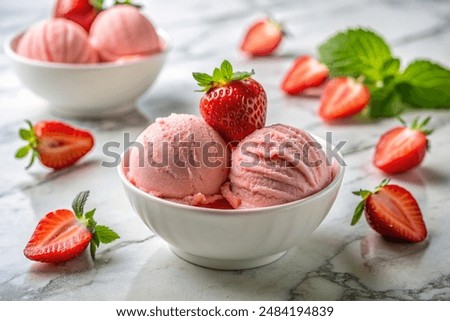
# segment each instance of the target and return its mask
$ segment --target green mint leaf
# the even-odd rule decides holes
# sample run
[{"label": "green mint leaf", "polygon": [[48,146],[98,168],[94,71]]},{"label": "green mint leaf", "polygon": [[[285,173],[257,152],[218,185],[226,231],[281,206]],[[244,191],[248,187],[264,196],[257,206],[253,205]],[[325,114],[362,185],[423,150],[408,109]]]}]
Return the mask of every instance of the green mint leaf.
[{"label": "green mint leaf", "polygon": [[403,102],[401,97],[394,89],[394,85],[378,88],[371,88],[371,98],[368,106],[363,112],[364,115],[370,118],[394,117],[402,113],[408,106]]},{"label": "green mint leaf", "polygon": [[392,59],[386,61],[383,66],[381,70],[382,73],[385,78],[391,76],[397,76],[399,72],[400,68],[400,60],[396,58],[392,58]]},{"label": "green mint leaf", "polygon": [[438,64],[424,60],[419,60],[412,63],[408,66],[400,77],[399,82],[396,87],[396,91],[401,95],[403,101],[416,108],[445,108],[450,109],[450,70]]},{"label": "green mint leaf", "polygon": [[389,47],[382,37],[369,30],[363,29],[351,29],[337,34],[329,39],[318,48],[320,61],[328,66],[331,77],[342,76],[348,76],[356,78],[363,74],[368,82],[374,82],[383,78],[383,66],[393,59]]},{"label": "green mint leaf", "polygon": [[351,224],[352,226],[356,224],[360,219],[363,213],[365,202],[365,200],[361,200],[363,201],[360,201],[356,208],[354,212],[354,215],[352,219]]},{"label": "green mint leaf", "polygon": [[27,156],[31,149],[31,147],[29,144],[18,149],[15,155],[15,158],[19,159],[23,158]]},{"label": "green mint leaf", "polygon": [[228,81],[229,81],[232,79],[233,75],[233,69],[231,64],[228,60],[224,60],[221,65],[221,69],[223,77]]},{"label": "green mint leaf", "polygon": [[95,229],[95,234],[97,235],[98,239],[101,243],[109,243],[121,237],[118,234],[108,227],[103,225],[97,225]]},{"label": "green mint leaf", "polygon": [[84,207],[86,202],[89,195],[89,191],[82,191],[76,196],[72,203],[72,208],[77,218],[81,218],[83,215],[84,211]]}]

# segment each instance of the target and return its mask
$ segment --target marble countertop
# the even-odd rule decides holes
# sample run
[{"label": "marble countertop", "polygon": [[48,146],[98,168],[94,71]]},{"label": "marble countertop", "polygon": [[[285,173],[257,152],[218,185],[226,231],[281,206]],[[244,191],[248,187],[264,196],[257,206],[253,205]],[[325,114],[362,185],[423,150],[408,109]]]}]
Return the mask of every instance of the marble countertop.
[{"label": "marble countertop", "polygon": [[[429,232],[428,240],[416,245],[393,244],[384,241],[363,222],[354,227],[349,226],[353,211],[358,201],[350,192],[360,188],[372,188],[385,177],[371,165],[373,148],[380,134],[397,123],[395,119],[335,126],[325,125],[316,116],[317,98],[285,97],[278,88],[283,73],[297,55],[314,53],[318,44],[337,31],[352,26],[367,26],[379,31],[393,46],[393,52],[406,62],[424,56],[450,66],[450,6],[447,0],[412,1],[386,0],[286,1],[246,1],[230,0],[226,2],[173,0],[169,1],[149,1],[146,11],[155,23],[170,34],[174,46],[166,65],[156,83],[137,103],[138,110],[118,119],[71,121],[74,125],[89,128],[98,140],[94,150],[73,168],[53,173],[38,165],[26,172],[23,163],[13,159],[14,152],[21,144],[16,132],[25,119],[36,120],[59,118],[47,112],[46,103],[26,89],[11,70],[3,51],[0,55],[0,203],[2,222],[0,226],[0,300],[393,300],[450,300],[450,172],[448,168],[450,144],[450,112],[429,112],[436,130],[431,137],[431,151],[420,168],[393,178],[411,191],[420,203]],[[135,136],[157,117],[177,112],[198,114],[199,93],[194,92],[196,85],[191,76],[191,71],[209,71],[225,58],[229,59],[240,70],[255,69],[257,79],[266,89],[269,98],[268,123],[285,123],[303,128],[321,137],[331,130],[335,141],[347,140],[343,152],[348,168],[340,193],[330,213],[306,243],[300,244],[275,263],[256,269],[240,271],[215,271],[195,266],[176,257],[162,240],[144,226],[127,201],[114,168],[104,168],[99,165],[106,158],[101,148],[108,141],[123,142],[123,133]],[[52,209],[68,206],[76,193],[88,189],[92,192],[87,206],[97,208],[97,219],[120,233],[121,240],[99,248],[97,260],[94,264],[86,254],[62,266],[52,266],[28,261],[21,253],[38,220]],[[268,11],[284,23],[292,35],[274,57],[251,60],[241,57],[236,49],[245,26]],[[48,16],[53,1],[3,1],[0,7],[0,39],[3,43],[6,36]],[[418,114],[404,115],[409,120]]]}]

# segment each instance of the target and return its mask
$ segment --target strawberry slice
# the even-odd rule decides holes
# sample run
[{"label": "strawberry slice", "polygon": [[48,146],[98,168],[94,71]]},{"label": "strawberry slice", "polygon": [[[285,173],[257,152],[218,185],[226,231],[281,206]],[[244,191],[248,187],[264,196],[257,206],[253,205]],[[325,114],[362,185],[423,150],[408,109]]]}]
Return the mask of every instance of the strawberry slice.
[{"label": "strawberry slice", "polygon": [[248,54],[255,56],[267,56],[272,54],[278,47],[283,39],[284,33],[280,24],[270,18],[264,18],[266,19],[259,20],[253,23],[248,29],[240,46],[241,51]]},{"label": "strawberry slice", "polygon": [[46,214],[39,222],[29,241],[24,250],[24,254],[28,259],[41,262],[57,264],[66,262],[78,256],[86,249],[89,244],[92,258],[94,259],[96,251],[101,243],[109,243],[119,238],[119,235],[106,226],[98,225],[93,218],[95,209],[84,214],[84,207],[90,191],[86,191],[78,194],[72,204],[73,211],[66,209],[60,209]]},{"label": "strawberry slice", "polygon": [[376,146],[374,158],[374,165],[383,171],[390,174],[402,173],[416,167],[423,161],[429,146],[427,135],[431,134],[432,130],[426,129],[426,126],[429,122],[431,118],[427,117],[424,121],[420,122],[419,118],[415,118],[410,128],[401,118],[399,118],[403,125],[392,129],[382,135]]},{"label": "strawberry slice", "polygon": [[54,7],[53,12],[53,18],[64,18],[72,21],[80,25],[89,33],[90,28],[98,13],[102,8],[103,0],[57,0]]},{"label": "strawberry slice", "polygon": [[72,165],[89,152],[92,148],[94,144],[94,140],[92,134],[87,131],[73,127],[65,123],[57,121],[43,121],[38,123],[33,126],[28,120],[29,129],[20,129],[19,134],[22,139],[28,142],[28,144],[19,149],[16,153],[16,158],[25,158],[31,151],[32,155],[31,160],[27,168],[31,167],[34,162],[35,158],[39,158],[41,163],[45,166],[57,170],[61,169]]},{"label": "strawberry slice", "polygon": [[216,67],[212,76],[205,73],[193,73],[194,78],[205,93],[201,99],[199,106],[201,114],[208,125],[215,129],[227,142],[238,141],[245,137],[257,129],[264,127],[266,118],[267,102],[267,98],[266,93],[262,85],[252,78],[253,72],[234,72],[230,63],[226,60],[222,62],[220,69]]},{"label": "strawberry slice", "polygon": [[315,59],[309,56],[301,56],[296,59],[291,67],[286,74],[282,82],[281,87],[282,91],[290,95],[296,95],[301,93],[307,88],[320,86],[327,78],[329,73],[327,66],[321,63]]},{"label": "strawberry slice", "polygon": [[367,87],[351,78],[345,77],[338,77],[340,78],[335,78],[328,82],[324,89],[321,100],[319,110],[319,114],[325,121],[331,121],[348,117],[356,114],[366,107],[370,100],[370,93]]},{"label": "strawberry slice", "polygon": [[357,205],[351,224],[352,226],[358,222],[364,210],[366,219],[370,227],[383,236],[386,240],[394,242],[422,242],[427,236],[427,230],[418,203],[409,191],[398,185],[390,184],[387,178],[372,192],[363,189],[352,193],[360,196],[364,199]]}]

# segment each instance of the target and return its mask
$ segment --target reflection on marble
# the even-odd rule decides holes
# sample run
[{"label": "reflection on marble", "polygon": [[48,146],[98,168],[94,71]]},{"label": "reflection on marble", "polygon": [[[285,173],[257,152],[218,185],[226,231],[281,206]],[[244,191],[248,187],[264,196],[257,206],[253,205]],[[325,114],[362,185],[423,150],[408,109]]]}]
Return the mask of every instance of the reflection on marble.
[{"label": "reflection on marble", "polygon": [[[166,67],[153,87],[137,103],[139,111],[116,119],[72,121],[74,125],[90,128],[97,138],[94,151],[75,167],[55,173],[38,166],[27,172],[23,168],[26,164],[14,160],[12,156],[20,144],[16,133],[25,118],[32,120],[58,118],[47,113],[46,103],[23,87],[9,68],[4,53],[0,54],[0,156],[0,207],[2,211],[2,223],[0,227],[0,300],[450,300],[450,172],[448,168],[449,153],[450,113],[435,110],[428,113],[433,116],[432,125],[437,129],[431,137],[431,151],[421,168],[395,177],[393,181],[404,185],[418,198],[429,230],[429,238],[424,243],[412,245],[392,244],[384,241],[363,222],[354,227],[349,224],[357,200],[349,191],[375,186],[384,176],[370,164],[374,145],[382,132],[396,124],[396,120],[335,125],[323,125],[316,116],[317,98],[286,97],[277,89],[283,73],[297,55],[314,53],[315,48],[332,33],[350,26],[367,26],[379,31],[393,44],[393,51],[407,62],[419,57],[427,57],[450,65],[450,6],[447,0],[413,1],[387,0],[378,1],[360,0],[314,1],[277,0],[227,1],[227,7],[218,10],[218,1],[174,1],[149,1],[146,11],[157,25],[167,30],[172,37],[173,47]],[[103,145],[110,141],[123,142],[123,133],[129,133],[132,139],[155,118],[173,112],[196,113],[200,94],[195,92],[196,85],[191,76],[191,71],[208,71],[225,58],[230,59],[237,69],[255,69],[257,79],[265,86],[269,99],[268,123],[281,122],[304,128],[321,137],[331,130],[334,141],[347,141],[342,152],[349,167],[340,193],[329,215],[306,244],[300,244],[275,263],[253,270],[225,272],[205,269],[190,264],[173,255],[162,240],[150,232],[133,212],[124,195],[114,168],[100,167],[101,162],[108,159],[102,152]],[[22,251],[37,221],[48,211],[67,206],[79,190],[92,190],[88,206],[97,208],[97,219],[118,231],[122,237],[115,243],[101,246],[95,263],[85,254],[62,266],[52,266],[29,262],[24,258]],[[276,56],[253,60],[241,57],[236,50],[244,26],[267,11],[283,21],[293,37],[286,40]],[[4,41],[6,36],[48,16],[53,0],[3,2],[0,8],[0,41]],[[405,116],[409,120],[418,114],[413,113]]]}]

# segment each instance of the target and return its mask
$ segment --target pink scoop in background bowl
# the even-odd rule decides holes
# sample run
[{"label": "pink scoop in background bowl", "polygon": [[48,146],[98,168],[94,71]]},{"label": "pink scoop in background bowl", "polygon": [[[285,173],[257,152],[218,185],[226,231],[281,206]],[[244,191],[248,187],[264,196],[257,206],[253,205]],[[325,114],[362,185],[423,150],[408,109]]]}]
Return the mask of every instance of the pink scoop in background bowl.
[{"label": "pink scoop in background bowl", "polygon": [[34,93],[48,101],[50,110],[56,114],[68,117],[96,118],[120,114],[134,107],[135,100],[145,92],[155,81],[163,66],[170,47],[168,35],[163,30],[158,30],[161,47],[161,51],[134,59],[123,59],[117,62],[103,63],[76,64],[48,62],[30,59],[17,53],[17,46],[24,32],[20,32],[9,37],[4,44],[4,49],[11,62],[12,67],[23,84]]}]

